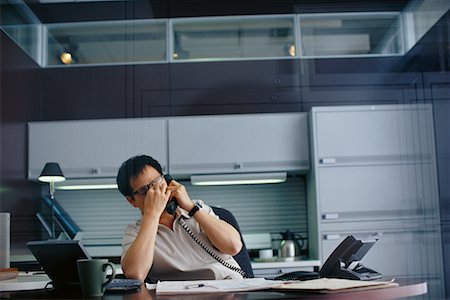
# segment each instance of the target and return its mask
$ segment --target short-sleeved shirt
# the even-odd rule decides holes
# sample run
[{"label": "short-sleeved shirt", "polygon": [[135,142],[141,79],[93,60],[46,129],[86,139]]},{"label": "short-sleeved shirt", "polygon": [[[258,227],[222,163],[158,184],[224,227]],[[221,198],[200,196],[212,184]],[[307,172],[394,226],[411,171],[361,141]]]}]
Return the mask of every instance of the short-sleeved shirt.
[{"label": "short-sleeved shirt", "polygon": [[[155,244],[153,264],[147,276],[147,281],[168,280],[222,279],[231,279],[242,278],[241,274],[226,267],[216,260],[197,244],[189,234],[182,227],[176,219],[182,218],[195,236],[207,247],[223,260],[235,267],[239,268],[239,266],[232,256],[220,252],[214,247],[193,217],[189,217],[185,210],[178,208],[176,217],[173,224],[173,231],[165,225],[159,224]],[[135,239],[140,229],[142,217],[133,224],[128,225],[123,236],[122,247],[123,248],[122,259],[129,248]],[[200,204],[202,210],[217,218],[211,207],[205,205],[200,199],[193,202]]]}]

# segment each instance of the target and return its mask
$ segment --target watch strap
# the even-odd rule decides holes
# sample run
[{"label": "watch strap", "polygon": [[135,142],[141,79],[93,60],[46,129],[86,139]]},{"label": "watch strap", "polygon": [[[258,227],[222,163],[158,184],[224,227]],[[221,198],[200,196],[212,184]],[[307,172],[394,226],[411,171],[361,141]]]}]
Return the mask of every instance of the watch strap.
[{"label": "watch strap", "polygon": [[189,211],[188,216],[191,217],[197,212],[199,211],[201,207],[196,203],[195,203],[193,208]]}]

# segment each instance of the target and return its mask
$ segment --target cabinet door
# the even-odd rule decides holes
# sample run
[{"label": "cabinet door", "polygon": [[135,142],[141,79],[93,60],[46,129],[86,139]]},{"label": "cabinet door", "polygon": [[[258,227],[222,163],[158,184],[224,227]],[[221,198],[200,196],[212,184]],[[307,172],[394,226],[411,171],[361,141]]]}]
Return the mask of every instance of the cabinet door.
[{"label": "cabinet door", "polygon": [[341,163],[339,164],[359,163],[367,161],[384,163],[386,162],[412,160],[429,160],[433,158],[434,141],[432,135],[433,129],[431,105],[413,105],[368,106],[313,108],[313,116],[315,143],[318,165]]},{"label": "cabinet door", "polygon": [[363,221],[385,219],[402,219],[415,217],[426,218],[439,218],[436,170],[434,164],[428,163],[412,164],[360,165],[341,167],[319,167],[316,179],[319,188],[317,192],[321,216],[321,220],[330,222],[359,220]]},{"label": "cabinet door", "polygon": [[147,154],[152,156],[160,162],[163,167],[167,169],[167,148],[166,119],[118,119],[113,120],[68,121],[54,122],[39,122],[29,123],[29,179],[36,179],[39,175],[46,162],[58,162],[66,178],[82,178],[115,177],[122,162],[132,156],[139,154]]},{"label": "cabinet door", "polygon": [[306,113],[288,113],[282,114],[229,115],[221,116],[183,117],[169,119],[169,144],[170,172],[174,174],[195,174],[274,171],[307,170],[309,166],[308,125]]}]

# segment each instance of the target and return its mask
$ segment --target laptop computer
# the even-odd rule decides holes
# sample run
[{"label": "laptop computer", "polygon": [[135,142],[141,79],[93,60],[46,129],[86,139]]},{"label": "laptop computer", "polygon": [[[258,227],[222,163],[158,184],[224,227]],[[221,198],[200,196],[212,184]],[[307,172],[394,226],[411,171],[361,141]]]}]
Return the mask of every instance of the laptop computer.
[{"label": "laptop computer", "polygon": [[[80,284],[78,275],[77,262],[78,259],[82,259],[91,258],[84,246],[77,240],[49,240],[45,241],[32,241],[27,243],[27,246],[53,283],[53,287],[57,289],[80,289]],[[115,278],[107,287],[107,291],[127,291],[136,289],[140,287],[142,283],[138,280],[119,278]]]},{"label": "laptop computer", "polygon": [[32,241],[27,243],[27,246],[46,273],[52,281],[55,288],[79,288],[80,286],[76,261],[79,259],[84,259],[91,258],[82,244],[76,240],[48,240],[46,241]]}]

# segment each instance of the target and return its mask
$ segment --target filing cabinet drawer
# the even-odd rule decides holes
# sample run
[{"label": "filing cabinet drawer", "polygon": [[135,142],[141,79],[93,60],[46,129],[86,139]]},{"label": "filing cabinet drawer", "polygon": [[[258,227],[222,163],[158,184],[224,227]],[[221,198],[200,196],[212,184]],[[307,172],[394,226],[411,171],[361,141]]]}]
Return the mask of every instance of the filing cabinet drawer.
[{"label": "filing cabinet drawer", "polygon": [[405,164],[337,167],[321,168],[317,176],[317,181],[320,186],[319,197],[322,221],[328,221],[346,220],[350,221],[354,219],[369,220],[384,218],[408,218],[416,216],[425,217],[437,217],[438,212],[437,201],[430,201],[430,199],[437,199],[436,191],[437,184],[436,171],[434,165],[430,163],[421,163],[419,164]]}]

